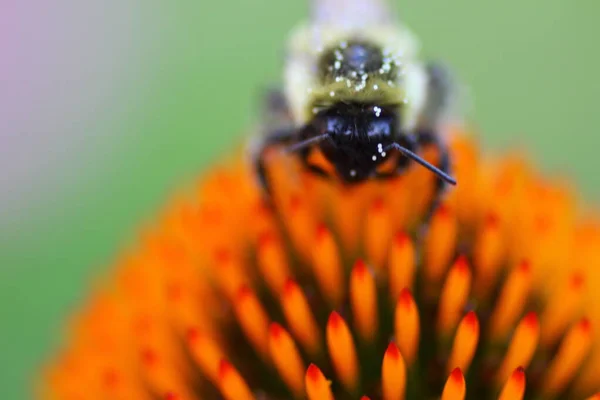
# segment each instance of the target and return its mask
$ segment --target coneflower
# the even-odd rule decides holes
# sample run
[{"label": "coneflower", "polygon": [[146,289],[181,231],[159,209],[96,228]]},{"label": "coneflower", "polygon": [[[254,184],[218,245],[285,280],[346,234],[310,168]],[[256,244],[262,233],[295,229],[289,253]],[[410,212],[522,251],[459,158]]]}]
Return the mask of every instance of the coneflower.
[{"label": "coneflower", "polygon": [[[451,144],[457,188],[450,191],[423,230],[435,177],[423,169],[413,168],[391,182],[371,182],[355,188],[340,187],[333,181],[321,181],[304,172],[285,155],[273,154],[269,167],[273,190],[272,204],[265,204],[250,168],[238,160],[209,171],[196,185],[175,197],[152,228],[145,230],[131,251],[121,256],[73,321],[64,348],[45,370],[40,397],[51,399],[287,399],[291,398],[328,399],[488,399],[554,398],[585,399],[600,389],[600,273],[600,223],[588,219],[568,187],[542,178],[524,158],[512,155],[498,158],[481,157],[474,141],[455,131]],[[435,152],[427,158],[435,163]]]}]

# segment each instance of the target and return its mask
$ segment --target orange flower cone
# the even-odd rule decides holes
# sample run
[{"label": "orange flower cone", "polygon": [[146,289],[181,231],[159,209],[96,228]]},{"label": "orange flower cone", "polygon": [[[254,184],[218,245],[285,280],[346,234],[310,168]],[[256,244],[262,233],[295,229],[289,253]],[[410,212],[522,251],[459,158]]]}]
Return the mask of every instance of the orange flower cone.
[{"label": "orange flower cone", "polygon": [[448,192],[442,203],[422,230],[435,176],[415,166],[395,180],[346,188],[303,172],[293,158],[275,153],[269,160],[269,174],[273,189],[272,205],[265,204],[250,167],[236,160],[212,170],[168,204],[154,224],[110,269],[69,325],[63,348],[44,370],[39,392],[41,399],[150,399],[381,399],[597,399],[600,388],[600,225],[563,183],[543,179],[524,158],[512,155],[494,158],[481,157],[474,141],[455,131],[450,143],[458,186]]}]

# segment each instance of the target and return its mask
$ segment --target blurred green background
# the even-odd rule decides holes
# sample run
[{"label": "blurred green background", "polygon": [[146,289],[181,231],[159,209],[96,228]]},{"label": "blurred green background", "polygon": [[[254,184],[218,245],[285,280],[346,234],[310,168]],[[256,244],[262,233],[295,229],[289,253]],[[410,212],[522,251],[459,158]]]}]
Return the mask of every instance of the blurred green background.
[{"label": "blurred green background", "polygon": [[[289,29],[308,13],[304,1],[246,0],[213,2],[203,1],[108,0],[96,3],[59,0],[45,3],[23,0],[0,12],[0,46],[6,61],[0,67],[0,179],[0,356],[1,360],[0,389],[1,398],[26,399],[37,367],[59,342],[63,321],[86,294],[93,277],[98,275],[170,193],[208,163],[217,160],[244,137],[244,129],[252,123],[260,89],[279,80],[283,44]],[[600,187],[597,183],[600,114],[598,110],[600,57],[598,50],[600,2],[593,0],[566,0],[485,2],[476,0],[402,0],[397,6],[402,18],[421,37],[424,57],[445,59],[470,88],[474,106],[471,117],[488,148],[525,147],[548,173],[561,172],[572,176],[588,198],[599,199]]]}]

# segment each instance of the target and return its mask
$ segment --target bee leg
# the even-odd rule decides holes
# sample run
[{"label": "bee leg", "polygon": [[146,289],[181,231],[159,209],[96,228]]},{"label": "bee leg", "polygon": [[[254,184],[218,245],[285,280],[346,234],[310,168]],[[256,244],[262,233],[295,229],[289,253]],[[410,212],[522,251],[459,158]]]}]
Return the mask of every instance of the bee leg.
[{"label": "bee leg", "polygon": [[288,145],[293,141],[296,131],[293,127],[292,119],[288,103],[282,90],[278,88],[269,88],[261,92],[262,101],[261,112],[261,137],[255,142],[251,144],[250,152],[256,175],[259,183],[263,190],[265,197],[269,198],[271,193],[268,179],[266,166],[264,158],[268,150],[273,147]]},{"label": "bee leg", "polygon": [[[438,168],[449,176],[451,172],[451,161],[449,152],[446,146],[442,142],[439,137],[435,132],[427,130],[428,131],[420,131],[417,135],[419,146],[421,148],[431,146],[435,147],[439,155],[439,163]],[[426,223],[428,223],[441,202],[448,187],[448,183],[442,179],[437,178],[435,182],[433,197],[427,211],[425,218]]]},{"label": "bee leg", "polygon": [[287,145],[291,143],[295,137],[296,129],[283,129],[274,132],[265,137],[258,145],[256,149],[253,153],[253,165],[260,184],[266,197],[270,198],[271,192],[270,184],[268,179],[266,166],[264,157],[267,151],[271,148],[282,145]]}]

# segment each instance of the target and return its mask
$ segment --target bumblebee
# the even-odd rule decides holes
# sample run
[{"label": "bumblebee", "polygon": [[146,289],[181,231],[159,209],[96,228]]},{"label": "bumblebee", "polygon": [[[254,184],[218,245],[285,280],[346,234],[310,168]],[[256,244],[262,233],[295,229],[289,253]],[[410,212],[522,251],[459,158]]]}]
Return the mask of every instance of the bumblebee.
[{"label": "bumblebee", "polygon": [[[441,136],[442,123],[451,102],[452,86],[450,76],[445,68],[438,64],[421,62],[417,56],[418,44],[412,33],[395,19],[383,0],[315,0],[312,4],[312,15],[310,21],[296,28],[289,39],[285,60],[284,85],[282,91],[275,91],[268,96],[265,109],[264,137],[254,153],[255,168],[265,192],[269,194],[269,184],[265,166],[265,155],[268,148],[281,145],[286,151],[299,157],[303,166],[313,173],[323,177],[334,177],[349,185],[357,184],[369,179],[387,179],[402,173],[412,161],[428,169],[438,176],[436,183],[437,200],[447,184],[457,184],[450,174],[450,158]],[[422,146],[435,146],[440,154],[438,166],[432,165],[418,154]],[[331,165],[328,169],[311,161],[313,152],[320,152]]]}]

